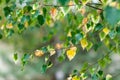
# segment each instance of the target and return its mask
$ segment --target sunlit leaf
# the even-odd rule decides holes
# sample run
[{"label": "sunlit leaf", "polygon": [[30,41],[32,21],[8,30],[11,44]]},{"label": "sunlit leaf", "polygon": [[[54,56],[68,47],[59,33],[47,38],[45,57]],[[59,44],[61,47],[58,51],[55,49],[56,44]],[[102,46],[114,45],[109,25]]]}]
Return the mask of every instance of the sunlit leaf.
[{"label": "sunlit leaf", "polygon": [[71,80],[79,80],[81,79],[77,76],[75,76],[71,78],[73,79]]},{"label": "sunlit leaf", "polygon": [[75,47],[71,47],[70,49],[66,51],[67,56],[70,61],[75,57],[77,48]]},{"label": "sunlit leaf", "polygon": [[6,28],[10,29],[14,28],[13,27],[12,23],[10,23],[6,25]]},{"label": "sunlit leaf", "polygon": [[105,39],[106,35],[104,32],[100,32],[99,35],[101,41],[103,41]]},{"label": "sunlit leaf", "polygon": [[92,42],[88,42],[88,46],[86,48],[88,52],[91,48],[92,48],[93,44]]},{"label": "sunlit leaf", "polygon": [[109,74],[106,75],[106,80],[112,80],[112,76]]},{"label": "sunlit leaf", "polygon": [[56,52],[54,49],[50,49],[49,52],[50,52],[50,56],[54,55]]},{"label": "sunlit leaf", "polygon": [[80,41],[81,45],[84,50],[88,45],[88,43],[86,39],[84,38],[81,40]]},{"label": "sunlit leaf", "polygon": [[34,56],[40,57],[44,55],[44,52],[41,50],[36,50],[34,54],[36,55]]},{"label": "sunlit leaf", "polygon": [[103,32],[107,35],[110,31],[106,26],[103,30]]}]

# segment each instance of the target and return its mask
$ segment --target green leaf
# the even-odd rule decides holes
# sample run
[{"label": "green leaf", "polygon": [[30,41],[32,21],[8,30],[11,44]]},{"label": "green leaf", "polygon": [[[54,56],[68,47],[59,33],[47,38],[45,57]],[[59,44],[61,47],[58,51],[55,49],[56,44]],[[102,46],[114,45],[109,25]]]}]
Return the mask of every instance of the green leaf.
[{"label": "green leaf", "polygon": [[48,51],[48,48],[46,47],[42,47],[41,50],[45,53],[49,52]]},{"label": "green leaf", "polygon": [[27,62],[30,57],[30,55],[28,54],[24,54],[22,58],[21,59],[22,65],[24,66]]},{"label": "green leaf", "polygon": [[92,75],[92,80],[99,80],[97,75],[95,74]]},{"label": "green leaf", "polygon": [[76,41],[78,42],[83,38],[83,34],[81,33],[79,33],[75,35]]},{"label": "green leaf", "polygon": [[109,64],[110,62],[111,64],[111,58],[108,56],[107,55],[104,59],[105,62]]},{"label": "green leaf", "polygon": [[6,34],[6,38],[7,37],[13,36],[12,35],[14,32],[14,30],[10,29],[11,30],[7,30]]},{"label": "green leaf", "polygon": [[103,71],[99,70],[98,73],[99,76],[103,76]]},{"label": "green leaf", "polygon": [[16,61],[18,58],[18,56],[16,52],[13,56],[14,60]]},{"label": "green leaf", "polygon": [[87,64],[89,63],[84,63],[83,67],[81,68],[80,73],[81,73],[85,72],[89,65]]},{"label": "green leaf", "polygon": [[0,39],[2,39],[2,37],[3,37],[1,33],[0,34]]},{"label": "green leaf", "polygon": [[19,31],[20,29],[20,33],[24,28],[24,24],[19,23],[18,26]]},{"label": "green leaf", "polygon": [[61,62],[65,60],[65,55],[61,55],[58,57],[58,61]]},{"label": "green leaf", "polygon": [[45,21],[43,16],[42,15],[38,15],[37,19],[40,25],[43,25]]},{"label": "green leaf", "polygon": [[19,0],[19,2],[21,5],[24,1],[25,0]]},{"label": "green leaf", "polygon": [[47,69],[47,65],[45,64],[43,64],[41,70],[42,73],[45,73]]},{"label": "green leaf", "polygon": [[0,20],[2,20],[2,17],[0,15]]},{"label": "green leaf", "polygon": [[99,35],[101,41],[103,41],[104,40],[106,36],[104,32],[100,32]]},{"label": "green leaf", "polygon": [[94,29],[96,31],[98,31],[102,29],[103,27],[101,23],[97,23]]},{"label": "green leaf", "polygon": [[73,1],[77,4],[79,4],[79,0],[75,0]]},{"label": "green leaf", "polygon": [[65,5],[69,0],[59,0],[59,2],[61,5]]},{"label": "green leaf", "polygon": [[32,9],[32,7],[30,6],[25,6],[23,9],[25,14],[26,13],[27,13],[31,11]]},{"label": "green leaf", "polygon": [[11,12],[11,11],[10,7],[6,6],[5,8],[4,6],[4,15],[7,17]]},{"label": "green leaf", "polygon": [[88,46],[86,48],[88,52],[91,48],[92,48],[93,44],[92,42],[88,42]]},{"label": "green leaf", "polygon": [[96,52],[102,44],[103,43],[99,42],[93,45],[95,46],[93,47]]},{"label": "green leaf", "polygon": [[120,26],[116,27],[116,32],[119,33],[120,33]]},{"label": "green leaf", "polygon": [[111,39],[114,39],[117,33],[115,33],[117,32],[113,30],[109,32],[109,35]]},{"label": "green leaf", "polygon": [[53,67],[52,66],[53,64],[50,60],[47,64],[47,68]]},{"label": "green leaf", "polygon": [[10,0],[6,0],[6,4],[10,2]]},{"label": "green leaf", "polygon": [[112,27],[116,25],[120,20],[120,10],[113,7],[107,6],[104,11],[104,16],[107,21]]},{"label": "green leaf", "polygon": [[46,16],[47,10],[44,6],[43,11],[43,15]]},{"label": "green leaf", "polygon": [[99,59],[101,60],[98,60],[98,65],[99,63],[100,67],[104,68],[106,64],[106,63],[103,59]]}]

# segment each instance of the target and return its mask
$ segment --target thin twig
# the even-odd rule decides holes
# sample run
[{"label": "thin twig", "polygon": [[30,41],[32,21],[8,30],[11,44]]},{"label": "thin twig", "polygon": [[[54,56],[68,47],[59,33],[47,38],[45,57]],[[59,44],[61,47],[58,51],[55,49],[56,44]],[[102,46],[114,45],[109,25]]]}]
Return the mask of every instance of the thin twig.
[{"label": "thin twig", "polygon": [[[91,4],[90,3],[85,4],[85,5],[94,9],[100,10],[103,11],[103,9],[93,6],[91,4],[95,4],[95,3],[91,3]],[[83,4],[82,1],[79,1],[80,4]],[[102,4],[99,4],[102,5]],[[96,3],[96,4],[98,4]]]},{"label": "thin twig", "polygon": [[[48,4],[44,4],[41,6],[46,6],[50,7],[48,6],[55,7],[65,7],[76,6],[75,4],[71,5],[58,5]],[[93,6],[91,5],[101,5],[103,4],[95,3],[89,3],[85,4],[85,5],[94,9],[101,10],[103,11],[103,9]],[[82,4],[81,0],[80,2],[79,0],[79,4]],[[40,3],[39,3],[40,5],[42,4]]]},{"label": "thin twig", "polygon": [[88,3],[86,4],[95,5],[103,5],[100,3]]},{"label": "thin twig", "polygon": [[120,74],[120,72],[118,73],[114,75],[113,75],[112,79],[114,79],[114,78],[119,76]]},{"label": "thin twig", "polygon": [[66,7],[75,6],[77,5],[67,5],[61,6],[63,5],[57,5],[47,4],[43,4],[43,6],[48,6],[59,7]]},{"label": "thin twig", "polygon": [[[100,61],[96,61],[96,62],[88,66],[85,72],[87,72],[89,69],[90,68],[98,63]],[[104,59],[106,56],[111,55],[109,54],[113,52],[112,51],[116,48],[114,47],[113,49],[109,51],[106,55],[103,56],[100,60]]]},{"label": "thin twig", "polygon": [[103,9],[93,6],[92,6],[88,4],[86,4],[86,6],[96,9],[103,11]]}]

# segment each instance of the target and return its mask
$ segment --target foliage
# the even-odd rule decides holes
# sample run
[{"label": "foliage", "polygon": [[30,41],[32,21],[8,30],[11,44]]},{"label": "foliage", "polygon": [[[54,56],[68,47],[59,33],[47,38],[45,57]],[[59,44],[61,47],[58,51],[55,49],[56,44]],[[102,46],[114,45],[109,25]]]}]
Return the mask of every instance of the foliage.
[{"label": "foliage", "polygon": [[[38,48],[34,51],[28,54],[25,53],[21,59],[21,63],[24,68],[25,65],[34,54],[38,57],[43,57],[45,58],[45,62],[42,67],[42,72],[46,72],[48,68],[52,67],[53,64],[51,60],[51,57],[57,55],[57,51],[61,51],[60,55],[57,57],[60,62],[64,61],[67,55],[67,57],[70,61],[74,59],[75,55],[78,54],[79,50],[83,50],[88,52],[92,49],[93,49],[97,52],[98,48],[102,46],[106,47],[108,51],[104,56],[97,61],[91,65],[87,63],[82,67],[80,71],[78,70],[77,70],[72,73],[71,74],[69,78],[71,80],[84,80],[88,78],[92,79],[93,80],[110,80],[112,76],[110,75],[104,75],[102,69],[108,65],[111,61],[110,54],[114,54],[111,52],[120,53],[120,49],[119,51],[120,45],[120,5],[119,0],[112,1],[112,0],[101,0],[96,3],[95,3],[91,0],[59,0],[55,3],[51,0],[4,0],[0,0],[1,13],[0,16],[0,39],[4,38],[8,38],[15,34],[21,34],[30,29],[41,28],[47,30],[44,33],[43,40],[45,44],[53,38],[56,37],[62,43],[49,44]],[[13,57],[15,61],[19,58],[16,52]],[[97,65],[98,67],[95,66]]]}]

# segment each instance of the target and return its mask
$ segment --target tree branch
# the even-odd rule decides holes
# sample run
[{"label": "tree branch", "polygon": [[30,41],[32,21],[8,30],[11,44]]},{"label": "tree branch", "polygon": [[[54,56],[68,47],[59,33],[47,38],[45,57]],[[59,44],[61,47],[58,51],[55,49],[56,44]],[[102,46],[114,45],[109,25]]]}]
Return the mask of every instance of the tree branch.
[{"label": "tree branch", "polygon": [[[97,60],[96,62],[88,66],[85,72],[87,72],[89,69],[90,68],[98,63],[100,61]],[[100,60],[104,59],[105,57],[111,55],[109,54],[113,52],[112,51],[116,48],[114,47],[113,49],[109,51],[106,55],[103,56]]]},{"label": "tree branch", "polygon": [[[76,6],[75,4],[71,5],[58,5],[48,4],[44,4],[41,6],[46,6],[51,7],[49,6],[54,7],[65,7]],[[101,5],[103,4],[95,3],[88,3],[85,5],[94,9],[101,10],[103,11],[103,9],[102,9],[91,5]],[[79,0],[79,5],[82,4],[81,0],[80,2]],[[40,5],[42,4],[40,3],[39,3]]]}]

